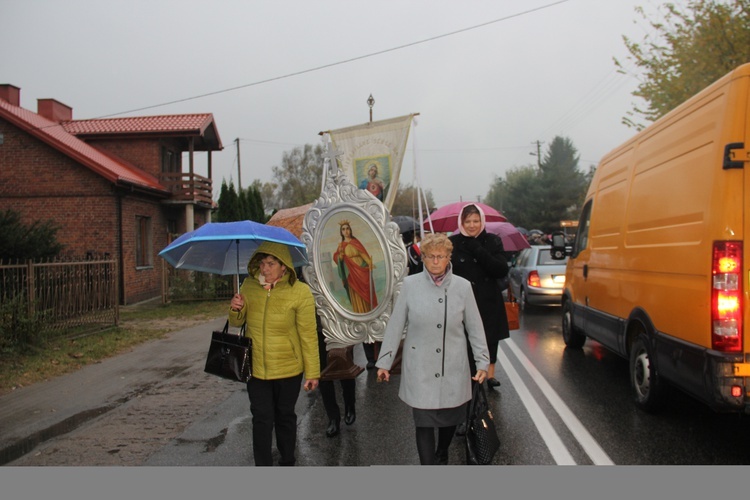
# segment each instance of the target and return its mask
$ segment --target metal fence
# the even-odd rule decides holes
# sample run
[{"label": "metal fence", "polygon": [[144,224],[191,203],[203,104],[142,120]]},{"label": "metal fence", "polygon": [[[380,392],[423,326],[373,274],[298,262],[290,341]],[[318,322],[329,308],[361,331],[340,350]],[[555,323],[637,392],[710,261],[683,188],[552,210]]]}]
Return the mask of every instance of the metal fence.
[{"label": "metal fence", "polygon": [[58,332],[80,333],[117,325],[119,321],[118,282],[117,264],[116,260],[89,260],[34,262],[0,264],[0,306],[2,310],[0,319],[3,335],[13,335],[13,324],[32,324],[46,334]]}]

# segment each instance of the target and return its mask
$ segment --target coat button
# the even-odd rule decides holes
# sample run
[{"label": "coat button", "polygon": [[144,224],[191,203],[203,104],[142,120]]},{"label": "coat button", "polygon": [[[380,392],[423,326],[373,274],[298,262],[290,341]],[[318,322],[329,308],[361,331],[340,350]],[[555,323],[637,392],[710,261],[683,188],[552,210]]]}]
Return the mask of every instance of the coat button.
[{"label": "coat button", "polygon": [[441,323],[440,325],[439,323],[437,326],[438,329],[441,329],[442,327]]},{"label": "coat button", "polygon": [[443,300],[441,297],[439,300],[439,303],[442,303],[443,301]]},{"label": "coat button", "polygon": [[436,350],[437,353],[440,353],[441,351],[440,347],[439,349],[438,347]]},{"label": "coat button", "polygon": [[435,373],[435,377],[438,378],[440,377],[440,374],[439,373]]}]

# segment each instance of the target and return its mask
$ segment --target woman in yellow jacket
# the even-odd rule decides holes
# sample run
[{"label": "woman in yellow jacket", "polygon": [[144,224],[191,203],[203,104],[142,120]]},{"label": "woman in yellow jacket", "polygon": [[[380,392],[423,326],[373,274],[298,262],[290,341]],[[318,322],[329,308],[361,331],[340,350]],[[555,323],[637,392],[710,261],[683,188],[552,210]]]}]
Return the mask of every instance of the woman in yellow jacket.
[{"label": "woman in yellow jacket", "polygon": [[279,465],[295,465],[295,455],[297,419],[295,408],[304,374],[304,387],[306,391],[313,390],[318,386],[320,371],[314,300],[308,285],[298,280],[288,247],[279,243],[263,242],[248,262],[248,276],[231,302],[229,321],[232,326],[240,326],[246,322],[246,335],[252,339],[252,376],[247,384],[253,427],[253,452],[256,466],[272,466],[272,433],[275,427],[277,446],[280,455]]}]

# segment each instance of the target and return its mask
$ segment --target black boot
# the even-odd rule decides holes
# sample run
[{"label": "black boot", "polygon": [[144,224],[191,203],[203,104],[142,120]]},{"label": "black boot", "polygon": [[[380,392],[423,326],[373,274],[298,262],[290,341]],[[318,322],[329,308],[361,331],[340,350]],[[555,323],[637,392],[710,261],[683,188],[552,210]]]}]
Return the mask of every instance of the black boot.
[{"label": "black boot", "polygon": [[435,453],[435,464],[438,465],[447,465],[448,463],[448,449],[444,450],[438,449]]},{"label": "black boot", "polygon": [[326,430],[326,436],[329,437],[333,437],[339,434],[340,430],[340,423],[339,419],[331,419],[328,426]]},{"label": "black boot", "polygon": [[356,413],[354,407],[350,407],[345,409],[345,418],[344,420],[346,425],[351,425],[355,422],[356,418]]}]

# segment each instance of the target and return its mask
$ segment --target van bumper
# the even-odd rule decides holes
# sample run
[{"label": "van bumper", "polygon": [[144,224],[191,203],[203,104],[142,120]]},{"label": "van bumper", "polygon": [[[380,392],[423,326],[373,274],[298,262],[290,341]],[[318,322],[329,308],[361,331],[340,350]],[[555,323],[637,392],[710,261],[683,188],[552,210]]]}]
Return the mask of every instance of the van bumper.
[{"label": "van bumper", "polygon": [[[719,411],[743,411],[750,415],[750,364],[749,360],[743,360],[744,354],[730,355],[713,351],[708,351],[708,365],[711,378],[709,385],[712,389],[712,406]],[[740,387],[739,396],[732,396],[732,390],[736,387]]]}]

